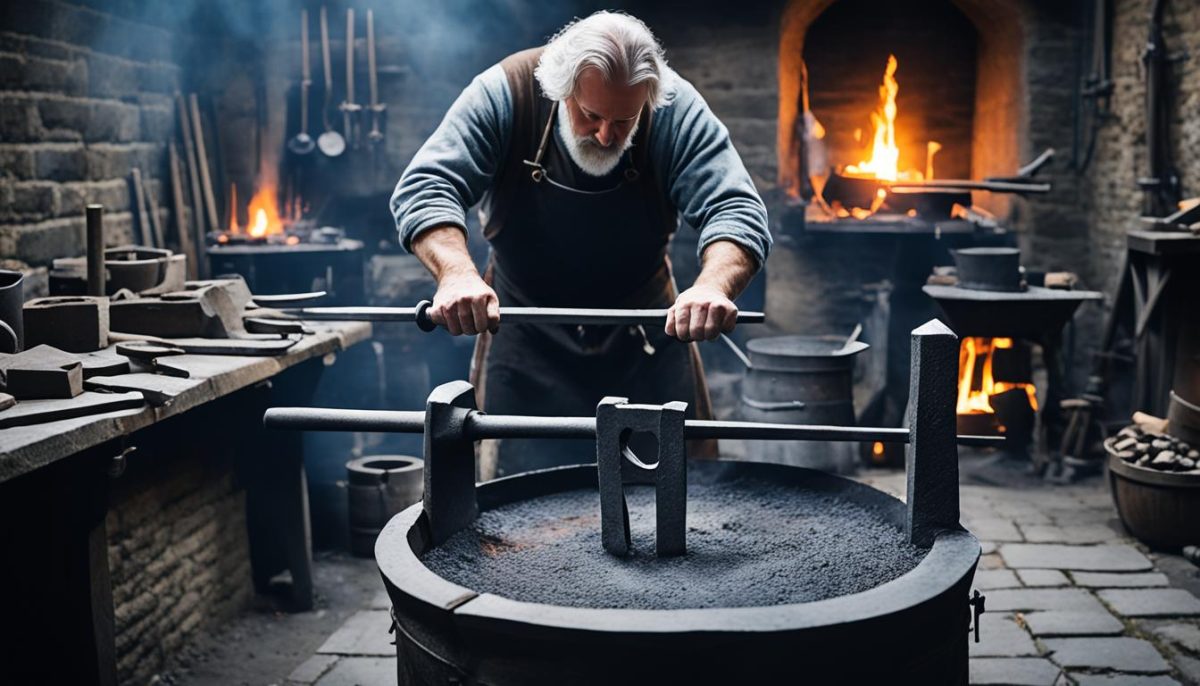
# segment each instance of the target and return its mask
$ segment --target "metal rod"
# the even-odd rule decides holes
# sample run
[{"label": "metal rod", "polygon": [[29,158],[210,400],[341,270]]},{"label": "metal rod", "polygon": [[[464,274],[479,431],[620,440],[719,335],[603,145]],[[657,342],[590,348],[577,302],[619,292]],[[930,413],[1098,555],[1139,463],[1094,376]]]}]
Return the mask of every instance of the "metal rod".
[{"label": "metal rod", "polygon": [[[683,436],[688,439],[807,440],[907,443],[909,439],[909,429],[899,428],[810,425],[705,420],[686,420]],[[389,411],[310,408],[269,408],[264,415],[264,425],[268,428],[297,430],[420,433],[424,431],[425,411]],[[548,438],[593,439],[597,433],[595,417],[547,417],[474,413],[466,420],[465,435],[472,440],[504,438]],[[986,446],[1003,444],[1003,437],[958,435],[958,444]]]},{"label": "metal rod", "polygon": [[99,204],[88,204],[85,211],[86,220],[87,278],[87,293],[91,296],[104,296],[106,292],[106,275],[103,218],[104,206]]},{"label": "metal rod", "polygon": [[[500,307],[501,322],[520,323],[598,325],[614,325],[665,324],[668,309],[596,309],[574,308]],[[416,322],[421,325],[427,306],[423,303],[415,307],[328,307],[281,309],[281,314],[299,319],[318,321]],[[739,324],[763,323],[766,316],[761,312],[739,312],[737,320]],[[423,327],[430,331],[433,326]]]}]

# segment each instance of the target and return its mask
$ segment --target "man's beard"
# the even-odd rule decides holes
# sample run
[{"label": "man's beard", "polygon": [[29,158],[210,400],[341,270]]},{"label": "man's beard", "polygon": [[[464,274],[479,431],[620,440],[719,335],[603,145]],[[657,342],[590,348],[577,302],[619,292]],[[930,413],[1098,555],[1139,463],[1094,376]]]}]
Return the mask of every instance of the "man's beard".
[{"label": "man's beard", "polygon": [[602,177],[612,172],[620,162],[623,155],[632,145],[632,141],[637,131],[639,121],[636,121],[624,141],[619,144],[615,143],[603,148],[592,136],[579,137],[573,131],[565,103],[560,103],[557,115],[557,126],[560,137],[564,141],[569,157],[582,171],[591,176]]}]

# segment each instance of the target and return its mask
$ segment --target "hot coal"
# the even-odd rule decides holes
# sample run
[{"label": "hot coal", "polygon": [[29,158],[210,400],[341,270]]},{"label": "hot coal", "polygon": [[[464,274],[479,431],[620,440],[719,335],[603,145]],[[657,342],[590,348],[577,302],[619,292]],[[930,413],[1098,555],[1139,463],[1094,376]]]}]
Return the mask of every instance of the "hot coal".
[{"label": "hot coal", "polygon": [[585,489],[569,491],[502,506],[482,513],[474,524],[423,556],[423,563],[435,573],[465,587],[521,601],[578,607],[665,609],[765,606],[816,601],[867,590],[903,575],[918,564],[926,551],[907,543],[902,531],[881,512],[839,496],[752,478],[742,478],[715,484],[689,483],[686,556],[661,558],[654,555],[654,493],[651,487],[626,486],[634,552],[624,559],[605,553],[601,547],[598,492]]}]

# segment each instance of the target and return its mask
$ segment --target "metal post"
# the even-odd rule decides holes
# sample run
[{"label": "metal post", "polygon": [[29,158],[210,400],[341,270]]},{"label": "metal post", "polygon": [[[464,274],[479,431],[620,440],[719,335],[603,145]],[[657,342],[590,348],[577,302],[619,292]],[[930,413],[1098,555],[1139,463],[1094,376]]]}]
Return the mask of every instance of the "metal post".
[{"label": "metal post", "polygon": [[455,381],[436,387],[428,398],[425,416],[424,443],[424,487],[423,506],[428,522],[433,545],[439,545],[475,520],[478,514],[475,486],[475,462],[474,443],[466,432],[468,417],[476,411],[474,387],[463,381]]},{"label": "metal post", "polygon": [[909,440],[906,450],[907,510],[906,532],[911,543],[924,547],[931,547],[938,531],[959,528],[958,463],[955,410],[959,348],[957,336],[941,322],[935,319],[914,330],[911,335],[910,392],[907,413]]},{"label": "metal post", "polygon": [[97,204],[88,204],[85,211],[86,224],[87,294],[91,296],[104,297],[106,288],[106,274],[104,246],[103,219],[103,205]]},{"label": "metal post", "polygon": [[653,470],[652,480],[655,486],[656,532],[656,553],[660,556],[683,555],[686,551],[686,460],[684,434],[684,415],[686,403],[672,402],[662,406],[644,405],[628,405],[625,398],[606,397],[597,406],[596,434],[598,479],[600,492],[602,543],[607,552],[621,556],[627,555],[631,547],[628,511],[624,493],[623,460],[628,458],[627,442],[633,432],[646,432],[656,436],[658,447],[657,462],[647,465],[630,462],[641,469]]}]

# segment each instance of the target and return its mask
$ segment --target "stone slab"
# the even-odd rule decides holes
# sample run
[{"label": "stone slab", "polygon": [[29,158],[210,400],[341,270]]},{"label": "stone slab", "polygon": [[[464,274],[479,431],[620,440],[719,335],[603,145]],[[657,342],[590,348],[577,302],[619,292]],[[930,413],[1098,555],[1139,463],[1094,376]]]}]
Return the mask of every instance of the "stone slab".
[{"label": "stone slab", "polygon": [[1200,615],[1200,599],[1184,589],[1165,588],[1155,589],[1108,589],[1099,591],[1100,598],[1119,614],[1128,617],[1192,616]]},{"label": "stone slab", "polygon": [[1063,589],[1030,589],[996,590],[987,593],[986,607],[987,611],[1026,611],[1049,610],[1081,612],[1107,612],[1100,602],[1088,591],[1075,588]]},{"label": "stone slab", "polygon": [[1200,625],[1194,623],[1174,622],[1158,622],[1150,623],[1140,623],[1150,632],[1163,641],[1190,652],[1200,655]]},{"label": "stone slab", "polygon": [[390,610],[392,606],[391,600],[386,591],[387,590],[381,589],[373,596],[370,605],[370,609],[375,609]]},{"label": "stone slab", "polygon": [[1178,681],[1167,676],[1143,676],[1127,674],[1104,674],[1070,673],[1069,675],[1078,686],[1180,686]]},{"label": "stone slab", "polygon": [[1043,658],[972,658],[969,663],[969,682],[975,686],[1055,686],[1061,670],[1048,660]]},{"label": "stone slab", "polygon": [[1043,569],[1026,569],[1015,572],[1017,576],[1024,585],[1030,587],[1057,587],[1070,586],[1071,582],[1063,572],[1057,570]]},{"label": "stone slab", "polygon": [[1079,586],[1091,588],[1134,588],[1168,586],[1169,582],[1166,575],[1158,572],[1135,573],[1073,572],[1072,577],[1075,584]]},{"label": "stone slab", "polygon": [[975,573],[973,584],[973,588],[983,591],[1005,588],[1020,588],[1021,584],[1014,572],[1007,569],[991,569],[989,570],[980,570]]},{"label": "stone slab", "polygon": [[325,655],[318,654],[311,656],[292,671],[288,678],[288,683],[307,684],[313,684],[335,664],[340,658],[335,655]]},{"label": "stone slab", "polygon": [[340,659],[334,667],[318,681],[316,686],[361,686],[396,683],[397,675],[397,667],[395,656],[389,658],[347,657]]},{"label": "stone slab", "polygon": [[1007,657],[1038,656],[1038,651],[1030,635],[1018,625],[1013,615],[986,612],[981,616],[980,635],[980,642],[969,641],[969,654],[971,658],[980,657]]},{"label": "stone slab", "polygon": [[1023,614],[1024,620],[1033,635],[1039,637],[1090,636],[1119,635],[1124,632],[1124,624],[1106,611],[1038,611]]},{"label": "stone slab", "polygon": [[1018,529],[1010,519],[1002,518],[967,518],[964,522],[964,526],[975,536],[983,540],[998,542],[1019,542],[1025,540]]},{"label": "stone slab", "polygon": [[1059,544],[1021,543],[1002,544],[998,553],[1009,568],[1026,568],[1116,572],[1138,572],[1152,569],[1152,562],[1136,549],[1128,545],[1112,544],[1079,546]]},{"label": "stone slab", "polygon": [[318,654],[330,654],[354,656],[395,656],[396,648],[391,642],[393,637],[389,632],[391,621],[389,612],[381,610],[358,611],[346,620],[341,627],[324,642],[318,650]]},{"label": "stone slab", "polygon": [[1046,639],[1043,643],[1051,653],[1050,658],[1062,667],[1086,669],[1109,669],[1133,673],[1165,673],[1170,671],[1170,666],[1149,641],[1127,637],[1109,638],[1074,638]]},{"label": "stone slab", "polygon": [[1065,526],[1039,525],[1029,525],[1020,527],[1026,541],[1032,543],[1056,543],[1079,544],[1100,543],[1118,540],[1123,537],[1106,526],[1090,524],[1080,524]]}]

